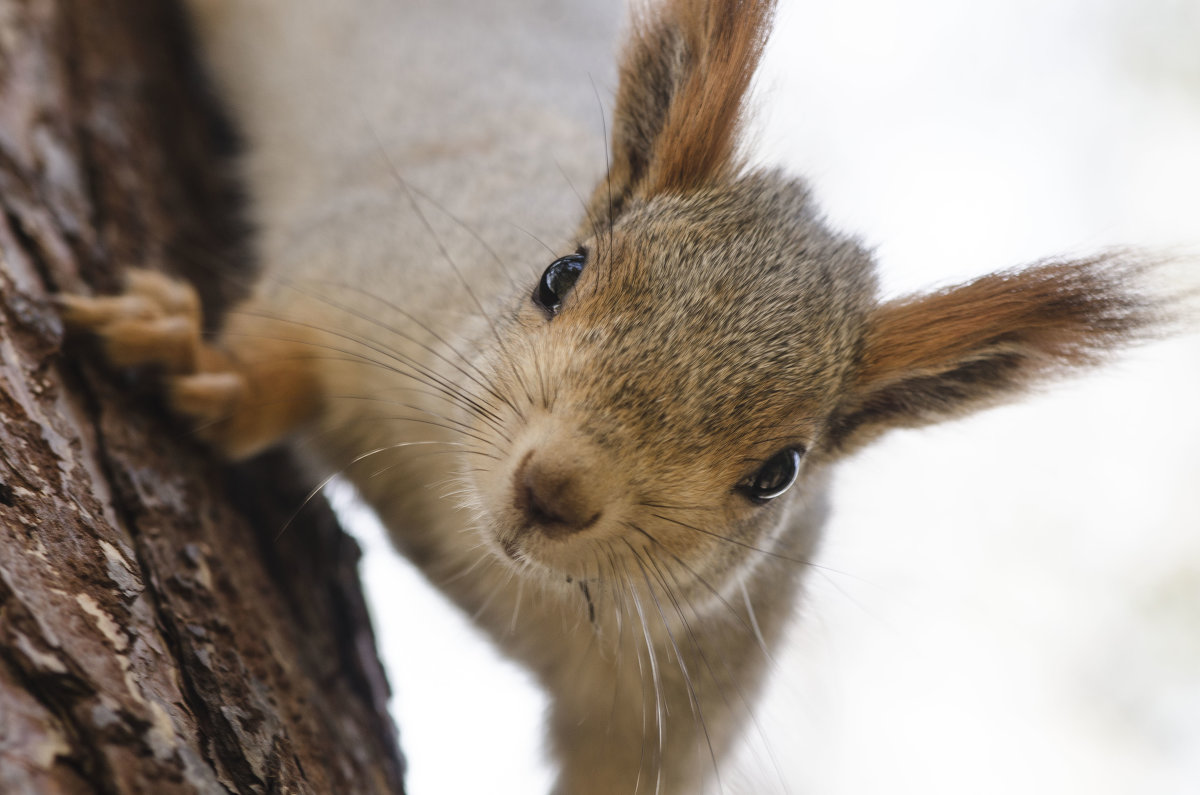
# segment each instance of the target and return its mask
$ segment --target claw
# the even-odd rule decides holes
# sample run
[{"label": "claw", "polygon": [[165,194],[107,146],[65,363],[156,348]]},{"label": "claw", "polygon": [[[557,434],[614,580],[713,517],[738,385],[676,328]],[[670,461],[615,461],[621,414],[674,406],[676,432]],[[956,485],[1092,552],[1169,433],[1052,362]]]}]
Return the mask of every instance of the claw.
[{"label": "claw", "polygon": [[[68,328],[98,336],[108,362],[118,367],[153,365],[167,373],[167,401],[175,412],[200,424],[196,433],[233,458],[242,458],[272,444],[312,417],[316,410],[318,385],[302,334],[289,329],[288,335],[298,339],[280,339],[278,330],[255,327],[251,333],[234,334],[211,344],[202,336],[203,320],[199,298],[193,286],[154,271],[130,269],[123,294],[103,296],[57,295],[53,297]],[[242,323],[266,323],[249,315],[242,318]]]},{"label": "claw", "polygon": [[195,371],[201,341],[200,332],[202,319],[199,302],[194,289],[189,285],[152,271],[131,269],[126,276],[126,292],[113,296],[96,296],[61,295],[54,297],[69,328],[92,333],[102,339],[107,358],[118,367],[157,365],[170,373],[181,374]]}]

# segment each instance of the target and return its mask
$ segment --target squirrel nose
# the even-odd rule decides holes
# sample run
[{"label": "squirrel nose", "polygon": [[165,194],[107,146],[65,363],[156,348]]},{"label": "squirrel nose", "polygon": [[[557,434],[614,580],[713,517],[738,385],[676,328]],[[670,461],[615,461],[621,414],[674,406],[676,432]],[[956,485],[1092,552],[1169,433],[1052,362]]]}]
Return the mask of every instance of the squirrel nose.
[{"label": "squirrel nose", "polygon": [[527,454],[517,469],[514,478],[515,507],[522,512],[529,524],[549,537],[563,537],[590,528],[601,516],[603,505],[594,475],[577,457],[534,450]]}]

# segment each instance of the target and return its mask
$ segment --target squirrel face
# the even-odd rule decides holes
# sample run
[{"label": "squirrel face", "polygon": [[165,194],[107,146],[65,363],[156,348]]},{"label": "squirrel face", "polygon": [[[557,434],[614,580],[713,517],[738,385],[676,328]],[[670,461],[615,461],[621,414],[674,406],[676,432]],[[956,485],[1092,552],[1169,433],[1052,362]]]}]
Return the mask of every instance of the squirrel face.
[{"label": "squirrel face", "polygon": [[512,438],[501,460],[475,474],[487,537],[503,556],[552,578],[588,579],[612,567],[635,577],[648,545],[692,574],[677,584],[691,600],[710,598],[776,546],[790,499],[804,490],[805,474],[821,465],[823,434],[855,358],[875,282],[868,254],[854,242],[820,226],[801,182],[759,172],[712,190],[631,202],[615,222],[582,240],[577,256],[553,264],[536,288],[520,297],[496,350],[494,382],[510,407],[502,428],[480,422],[474,433]]},{"label": "squirrel face", "polygon": [[860,245],[823,227],[800,182],[769,172],[750,172],[684,190],[626,195],[612,220],[594,214],[575,256],[557,261],[517,299],[489,354],[491,387],[505,409],[493,417],[476,417],[473,432],[497,454],[468,473],[470,497],[487,544],[523,571],[544,579],[610,582],[620,591],[649,576],[699,609],[729,591],[770,557],[802,564],[812,545],[791,511],[826,464],[895,427],[919,427],[1011,399],[1039,381],[1101,360],[1107,350],[1153,328],[1156,304],[1133,287],[1146,264],[1118,257],[1049,262],[1023,271],[997,273],[936,292],[879,302],[871,258]]},{"label": "squirrel face", "polygon": [[[1135,255],[1106,254],[983,276],[962,285],[880,302],[870,257],[859,245],[824,228],[800,180],[748,170],[739,156],[743,101],[771,25],[773,0],[663,0],[634,13],[622,58],[605,176],[587,202],[575,249],[506,299],[472,289],[488,270],[461,271],[402,177],[395,177],[429,236],[378,234],[396,219],[372,180],[335,197],[334,226],[314,225],[303,195],[263,221],[271,237],[321,239],[298,258],[320,281],[255,293],[213,342],[204,332],[196,291],[156,273],[134,272],[125,295],[62,300],[68,323],[98,332],[114,363],[157,365],[168,374],[168,402],[228,455],[247,455],[296,430],[319,465],[345,472],[385,520],[402,548],[511,655],[525,661],[551,693],[551,737],[562,766],[559,793],[695,793],[704,789],[706,749],[715,770],[746,717],[814,549],[824,516],[824,480],[830,464],[891,428],[927,425],[1009,399],[1052,377],[1102,361],[1110,350],[1159,330],[1167,304],[1141,287],[1151,263]],[[371,290],[372,278],[392,278],[394,258],[421,282],[397,304]],[[451,313],[435,274],[445,258],[474,305]],[[229,4],[272,23],[293,17],[280,3]],[[465,501],[490,556],[462,538]],[[525,162],[487,187],[520,193]],[[260,116],[303,103],[248,103]],[[247,168],[275,195],[273,168]],[[355,143],[345,175],[359,175],[362,151]],[[525,584],[539,585],[534,606],[521,611]],[[453,164],[444,178],[471,194]],[[363,280],[338,289],[344,266]],[[487,249],[486,236],[446,213]]]}]

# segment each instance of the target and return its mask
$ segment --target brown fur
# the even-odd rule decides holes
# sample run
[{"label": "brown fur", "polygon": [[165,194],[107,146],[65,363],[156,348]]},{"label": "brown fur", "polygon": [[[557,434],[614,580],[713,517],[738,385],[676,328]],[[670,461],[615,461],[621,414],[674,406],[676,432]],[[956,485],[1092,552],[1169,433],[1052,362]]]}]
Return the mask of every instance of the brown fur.
[{"label": "brown fur", "polygon": [[234,314],[217,345],[204,341],[199,298],[192,286],[151,271],[129,269],[125,294],[109,297],[60,296],[66,322],[73,327],[91,330],[102,338],[108,359],[118,367],[157,366],[167,377],[167,391],[172,408],[195,422],[195,433],[235,459],[247,457],[277,442],[312,418],[320,408],[319,391],[315,375],[312,334],[305,328],[250,314]]},{"label": "brown fur", "polygon": [[925,425],[1023,393],[1033,382],[1103,362],[1111,350],[1144,336],[1164,320],[1162,304],[1135,289],[1149,267],[1144,259],[1118,254],[1070,261],[1053,261],[1023,270],[989,274],[962,285],[885,302],[872,311],[865,330],[859,368],[833,426],[832,443],[839,447],[857,447],[887,427]]},{"label": "brown fur", "polygon": [[774,11],[774,3],[769,0],[726,0],[704,4],[673,0],[661,13],[670,17],[682,36],[682,64],[674,96],[654,145],[644,191],[647,196],[668,192],[686,192],[728,176],[737,165],[736,153],[745,95],[758,65]]},{"label": "brown fur", "polygon": [[[215,346],[201,342],[195,296],[173,282],[135,275],[125,297],[66,300],[69,320],[104,337],[114,362],[156,361],[176,374],[170,396],[177,411],[206,421],[220,448],[241,455],[303,428],[314,462],[351,480],[388,526],[398,546],[511,656],[524,662],[550,693],[551,742],[561,766],[557,794],[699,793],[733,743],[762,682],[768,651],[779,640],[821,536],[829,466],[889,428],[920,426],[1007,400],[1048,379],[1092,364],[1156,327],[1158,304],[1142,292],[1136,257],[1102,256],[985,276],[958,287],[881,303],[872,257],[856,240],[826,227],[802,180],[773,171],[748,171],[737,155],[743,106],[775,5],[764,0],[672,0],[638,18],[621,59],[609,172],[593,192],[574,242],[587,265],[553,313],[534,302],[532,278],[497,296],[469,295],[487,320],[471,317],[443,286],[448,247],[421,237],[433,227],[375,183],[376,157],[363,169],[361,142],[329,139],[328,113],[289,116],[320,88],[315,77],[275,104],[272,81],[255,82],[258,69],[289,85],[320,49],[288,5],[204,0],[206,25],[234,16],[254,43],[226,83],[245,95],[241,113],[267,130],[250,180],[259,197],[282,197],[263,236],[287,254],[264,265],[286,289],[262,290],[235,313]],[[531,172],[500,161],[467,185],[451,159],[434,163],[447,172],[446,196],[511,195],[526,186],[505,181]],[[771,500],[746,492],[767,460],[792,451],[803,458],[794,488]],[[350,203],[308,189],[308,161],[285,147],[319,139],[321,157],[346,156],[328,169]],[[350,28],[375,26],[354,12],[392,14],[396,4],[366,2],[340,17],[336,4],[315,5]],[[521,120],[498,128],[500,154],[538,149]],[[463,287],[485,283],[494,261],[483,257],[451,261]],[[481,216],[492,225],[463,236],[509,230],[508,206]],[[405,165],[427,167],[429,130],[403,141],[424,153]],[[280,30],[296,37],[294,58],[274,57]],[[267,22],[256,37],[253,16],[238,17],[247,4]],[[446,28],[472,24],[478,8],[468,8]],[[507,115],[472,113],[469,128]],[[360,280],[340,293],[329,286],[342,277]],[[316,284],[291,285],[292,268]],[[402,100],[394,119],[410,118]]]},{"label": "brown fur", "polygon": [[775,0],[723,0],[707,3],[673,0],[660,6],[635,10],[628,41],[621,58],[619,87],[613,124],[610,171],[593,195],[588,217],[597,228],[620,211],[633,194],[646,198],[661,193],[684,193],[730,177],[741,167],[737,152],[745,108],[745,97],[765,45],[775,8]]}]

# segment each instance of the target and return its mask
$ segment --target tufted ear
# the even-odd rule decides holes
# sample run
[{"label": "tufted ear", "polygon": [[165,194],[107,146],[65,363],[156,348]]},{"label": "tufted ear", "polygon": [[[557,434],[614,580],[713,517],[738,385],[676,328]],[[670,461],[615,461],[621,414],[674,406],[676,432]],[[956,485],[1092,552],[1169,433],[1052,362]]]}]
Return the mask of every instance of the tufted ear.
[{"label": "tufted ear", "polygon": [[1006,401],[1047,380],[1097,363],[1116,347],[1150,335],[1164,321],[1160,303],[1138,288],[1148,266],[1116,258],[1100,257],[1089,260],[1046,263],[1026,270],[995,273],[955,287],[881,303],[871,312],[858,368],[829,428],[829,448],[840,452],[857,448],[892,427],[920,427]]},{"label": "tufted ear", "polygon": [[620,61],[618,93],[612,122],[610,171],[594,192],[589,207],[589,221],[605,225],[617,217],[632,196],[648,197],[663,192],[686,192],[710,183],[737,170],[737,145],[745,95],[759,61],[773,18],[775,0],[668,0],[657,7],[632,11],[632,29]]}]

